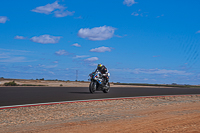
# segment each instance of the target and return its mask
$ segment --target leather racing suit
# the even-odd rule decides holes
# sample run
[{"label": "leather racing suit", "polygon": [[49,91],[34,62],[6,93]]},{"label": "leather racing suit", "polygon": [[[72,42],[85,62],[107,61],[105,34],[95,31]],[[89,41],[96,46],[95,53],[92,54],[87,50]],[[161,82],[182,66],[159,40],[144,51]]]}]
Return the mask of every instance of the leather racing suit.
[{"label": "leather racing suit", "polygon": [[109,81],[110,74],[107,68],[103,65],[102,67],[98,67],[96,70],[97,72],[97,70],[101,72],[102,76],[102,80],[104,85]]}]

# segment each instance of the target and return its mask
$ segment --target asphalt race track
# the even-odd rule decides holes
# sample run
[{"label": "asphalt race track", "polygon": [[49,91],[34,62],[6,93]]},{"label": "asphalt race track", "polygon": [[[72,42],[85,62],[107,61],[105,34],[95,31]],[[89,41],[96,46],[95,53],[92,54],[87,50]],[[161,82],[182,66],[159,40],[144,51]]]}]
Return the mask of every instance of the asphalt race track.
[{"label": "asphalt race track", "polygon": [[0,107],[3,106],[19,105],[28,104],[40,103],[55,102],[65,101],[84,100],[92,99],[111,98],[125,97],[146,96],[167,95],[173,95],[194,94],[200,94],[200,88],[134,88],[127,87],[121,88],[115,87],[117,88],[111,88],[109,93],[104,93],[100,91],[98,91],[93,94],[90,93],[88,87],[0,87]]}]

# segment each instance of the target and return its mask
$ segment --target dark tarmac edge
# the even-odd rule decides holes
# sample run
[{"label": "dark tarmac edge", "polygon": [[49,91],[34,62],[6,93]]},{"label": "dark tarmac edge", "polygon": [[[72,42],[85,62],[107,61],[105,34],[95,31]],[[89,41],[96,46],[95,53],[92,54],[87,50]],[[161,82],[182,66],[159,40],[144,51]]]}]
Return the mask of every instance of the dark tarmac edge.
[{"label": "dark tarmac edge", "polygon": [[64,104],[73,103],[88,102],[102,101],[115,100],[133,99],[146,98],[160,98],[164,97],[162,98],[167,97],[178,97],[193,96],[200,96],[200,94],[189,94],[185,95],[185,94],[183,95],[165,95],[149,96],[143,96],[129,97],[125,97],[113,98],[109,98],[95,99],[81,100],[67,101],[57,102],[41,103],[30,104],[18,105],[8,106],[4,106],[0,107],[0,110],[7,109],[19,108],[26,107],[42,106],[49,105]]}]

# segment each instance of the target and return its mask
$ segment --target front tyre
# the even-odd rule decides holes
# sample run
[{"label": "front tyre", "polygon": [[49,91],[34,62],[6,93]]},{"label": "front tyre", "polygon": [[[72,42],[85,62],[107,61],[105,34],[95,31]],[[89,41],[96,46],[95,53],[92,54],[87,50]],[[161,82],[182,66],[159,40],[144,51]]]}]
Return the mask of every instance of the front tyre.
[{"label": "front tyre", "polygon": [[103,91],[104,93],[108,93],[110,89],[110,85],[109,82],[107,82],[106,87]]},{"label": "front tyre", "polygon": [[94,93],[96,89],[96,83],[92,81],[91,82],[89,86],[89,89],[90,93]]}]

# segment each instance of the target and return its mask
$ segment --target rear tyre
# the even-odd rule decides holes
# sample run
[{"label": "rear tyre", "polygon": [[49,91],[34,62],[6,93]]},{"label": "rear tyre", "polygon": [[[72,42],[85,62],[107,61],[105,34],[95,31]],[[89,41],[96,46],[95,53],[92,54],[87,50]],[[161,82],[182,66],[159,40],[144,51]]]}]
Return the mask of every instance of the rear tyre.
[{"label": "rear tyre", "polygon": [[110,85],[108,81],[106,85],[107,86],[106,89],[103,90],[104,93],[108,93],[110,89]]}]

